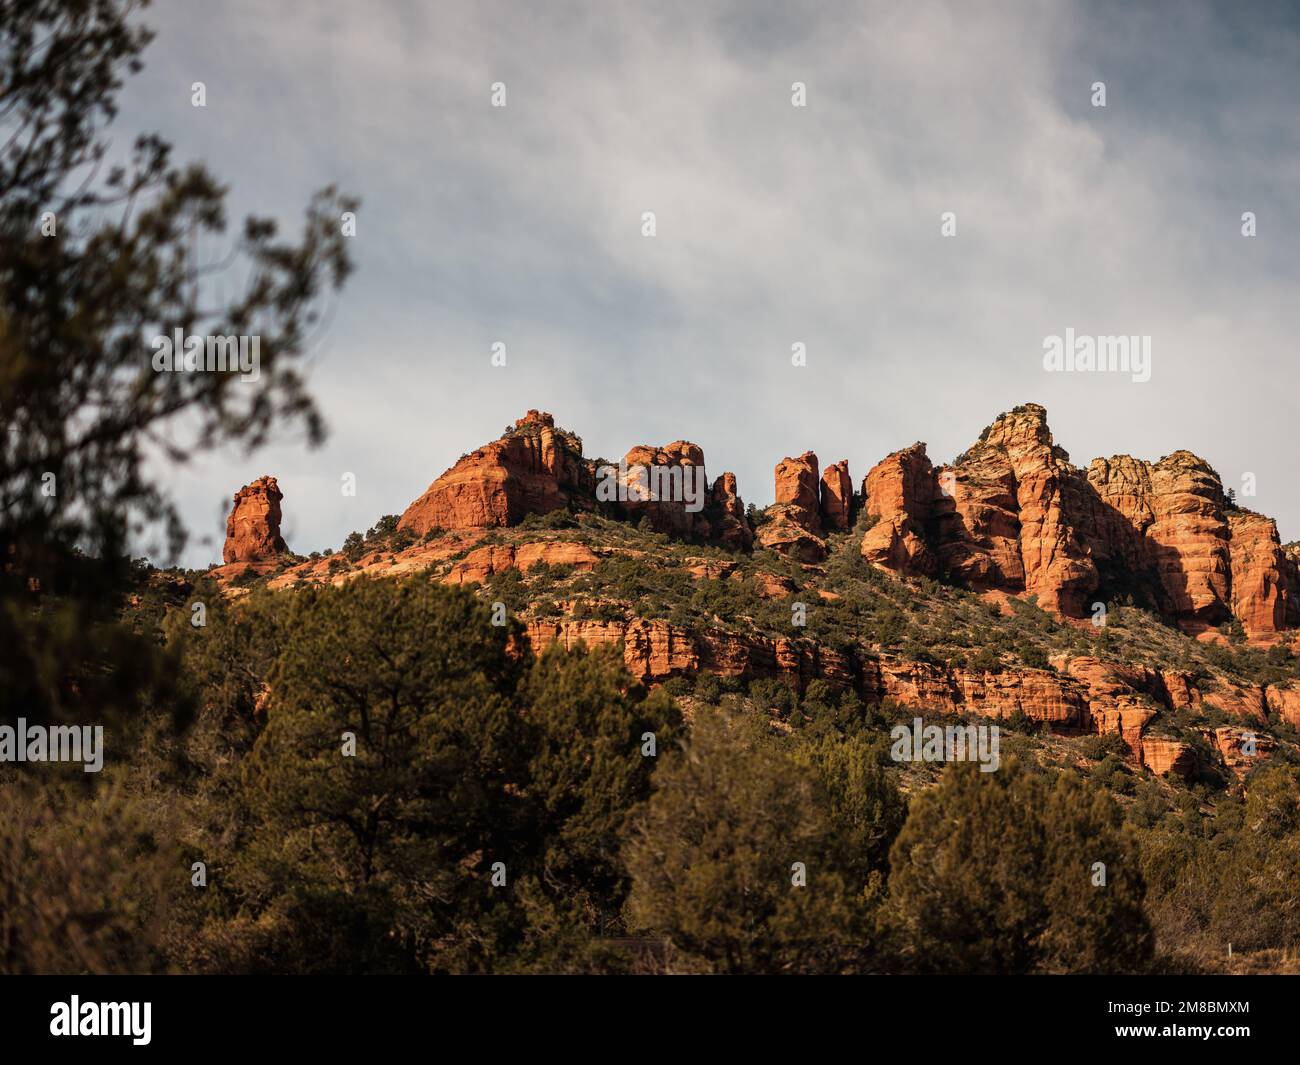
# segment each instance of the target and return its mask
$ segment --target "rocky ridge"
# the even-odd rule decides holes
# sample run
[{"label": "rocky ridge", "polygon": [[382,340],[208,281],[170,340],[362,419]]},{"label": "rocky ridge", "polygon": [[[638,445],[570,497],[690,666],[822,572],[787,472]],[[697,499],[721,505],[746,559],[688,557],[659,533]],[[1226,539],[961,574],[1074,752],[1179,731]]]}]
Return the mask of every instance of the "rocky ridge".
[{"label": "rocky ridge", "polygon": [[[683,566],[687,579],[709,588],[745,580],[755,600],[833,602],[845,594],[825,586],[829,565],[848,552],[889,578],[926,577],[978,594],[1033,600],[1067,625],[1092,613],[1092,603],[1122,591],[1193,634],[1232,620],[1262,643],[1290,639],[1285,630],[1295,623],[1296,552],[1282,548],[1272,520],[1231,506],[1209,465],[1184,451],[1153,464],[1121,455],[1077,469],[1053,442],[1043,408],[1030,404],[999,417],[970,451],[948,466],[934,467],[920,443],[886,457],[869,472],[855,496],[846,461],[821,470],[814,452],[783,460],[774,471],[776,502],[751,526],[730,472],[712,482],[704,509],[692,512],[676,500],[600,499],[598,464],[582,457],[580,439],[556,428],[550,414],[531,411],[500,439],[464,457],[409,506],[397,523],[401,540],[341,565],[339,556],[286,564],[275,478],[261,478],[235,495],[220,578],[232,578],[243,564],[278,563],[271,587],[428,571],[448,583],[485,585],[507,573],[592,574],[608,562],[648,555],[606,533],[613,523],[633,523],[670,544],[699,544],[707,553]],[[561,602],[545,616],[523,609],[524,630],[531,643],[621,643],[630,673],[651,684],[706,673],[739,680],[780,677],[800,689],[814,680],[931,712],[1033,720],[1061,735],[1116,734],[1134,763],[1159,773],[1195,774],[1208,756],[1236,775],[1250,763],[1239,754],[1246,738],[1271,721],[1300,728],[1300,688],[1288,683],[1243,684],[1226,676],[1118,662],[1091,654],[1059,654],[1035,668],[926,660],[877,640],[829,643],[812,635],[757,630],[742,617],[716,615],[706,624],[643,615],[638,603],[607,603],[607,617],[582,616],[573,602]],[[685,440],[661,447],[633,447],[624,465],[704,467],[703,450]],[[1210,711],[1232,724],[1211,724],[1181,737],[1159,732],[1162,719]],[[1275,741],[1265,737],[1252,750],[1270,750]],[[567,526],[600,534],[550,531]]]}]

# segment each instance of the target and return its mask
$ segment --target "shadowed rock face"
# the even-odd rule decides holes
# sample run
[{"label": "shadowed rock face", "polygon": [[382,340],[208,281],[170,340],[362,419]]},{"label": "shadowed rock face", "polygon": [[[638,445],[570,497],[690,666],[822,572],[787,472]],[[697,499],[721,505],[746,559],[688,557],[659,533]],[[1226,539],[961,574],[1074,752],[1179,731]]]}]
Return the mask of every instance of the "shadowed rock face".
[{"label": "shadowed rock face", "polygon": [[711,490],[711,500],[715,511],[714,535],[719,543],[735,550],[749,550],[753,542],[753,532],[747,520],[743,502],[738,494],[736,478],[733,472],[724,472],[714,483]]},{"label": "shadowed rock face", "polygon": [[829,466],[823,471],[820,487],[820,502],[822,525],[828,531],[843,531],[849,527],[849,523],[853,492],[847,459]]},{"label": "shadowed rock face", "polygon": [[1087,479],[1101,504],[1100,520],[1087,533],[1095,555],[1115,569],[1111,586],[1131,585],[1158,609],[1190,630],[1236,618],[1251,636],[1276,632],[1294,623],[1297,604],[1294,585],[1295,563],[1282,548],[1274,520],[1229,506],[1217,474],[1201,458],[1180,450],[1152,465],[1125,456],[1092,462]]},{"label": "shadowed rock face", "polygon": [[227,522],[226,538],[223,550],[223,558],[226,563],[270,561],[289,551],[280,533],[282,494],[274,477],[264,476],[237,491],[233,499],[233,506]]}]

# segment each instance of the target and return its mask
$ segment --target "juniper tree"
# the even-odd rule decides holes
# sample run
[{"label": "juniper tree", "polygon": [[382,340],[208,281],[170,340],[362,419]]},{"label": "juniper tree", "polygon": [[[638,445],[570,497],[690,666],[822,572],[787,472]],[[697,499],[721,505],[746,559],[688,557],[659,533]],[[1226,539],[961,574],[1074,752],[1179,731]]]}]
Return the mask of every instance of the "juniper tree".
[{"label": "juniper tree", "polygon": [[1145,888],[1136,847],[1113,800],[1068,771],[1054,777],[1028,769],[1013,757],[998,772],[984,773],[972,762],[949,765],[937,787],[916,796],[890,855],[889,900],[882,913],[888,930],[900,946],[903,965],[913,970],[948,973],[1129,972],[1144,969],[1153,954],[1153,937],[1143,906]]},{"label": "juniper tree", "polygon": [[753,725],[716,710],[697,709],[688,741],[657,773],[652,800],[630,820],[625,853],[632,885],[627,908],[631,928],[665,943],[673,968],[719,973],[839,972],[870,966],[870,888],[845,859],[833,816],[819,800],[819,775],[837,776],[833,765],[813,772]]}]

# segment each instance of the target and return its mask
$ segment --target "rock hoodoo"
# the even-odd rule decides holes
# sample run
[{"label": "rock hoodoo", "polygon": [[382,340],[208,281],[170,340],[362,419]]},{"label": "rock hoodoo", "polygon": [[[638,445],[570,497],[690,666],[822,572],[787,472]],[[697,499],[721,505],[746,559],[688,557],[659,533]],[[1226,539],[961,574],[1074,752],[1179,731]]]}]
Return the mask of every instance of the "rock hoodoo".
[{"label": "rock hoodoo", "polygon": [[738,494],[735,473],[725,472],[714,483],[710,492],[715,515],[714,535],[719,543],[735,550],[749,550],[753,542],[753,532],[747,519],[743,502]]},{"label": "rock hoodoo", "polygon": [[810,451],[796,458],[784,458],[775,468],[775,504],[766,511],[766,521],[757,529],[756,540],[759,545],[790,556],[802,562],[813,563],[822,561],[826,557],[827,547],[823,535],[819,494],[819,467],[817,455]]},{"label": "rock hoodoo", "polygon": [[842,460],[829,466],[823,471],[820,486],[820,504],[822,525],[828,531],[843,531],[848,529],[852,504],[853,489],[847,460]]},{"label": "rock hoodoo", "polygon": [[871,523],[861,545],[862,554],[869,562],[904,575],[932,576],[938,571],[937,559],[926,542],[926,530],[931,521],[936,489],[935,473],[926,454],[924,443],[917,443],[884,459],[869,471],[862,485],[866,509]]},{"label": "rock hoodoo", "polygon": [[223,558],[226,563],[270,561],[289,551],[280,534],[282,494],[274,477],[264,476],[240,489],[233,497],[233,506],[228,518]]}]

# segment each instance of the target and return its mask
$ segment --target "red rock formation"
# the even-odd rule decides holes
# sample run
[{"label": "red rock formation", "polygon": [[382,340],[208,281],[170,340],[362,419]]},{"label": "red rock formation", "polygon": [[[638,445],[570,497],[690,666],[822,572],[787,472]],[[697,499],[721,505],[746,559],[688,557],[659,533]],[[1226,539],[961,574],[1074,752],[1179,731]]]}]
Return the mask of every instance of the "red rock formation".
[{"label": "red rock formation", "polygon": [[1114,707],[1093,707],[1091,713],[1097,733],[1101,735],[1118,734],[1128,747],[1132,760],[1139,765],[1143,764],[1142,742],[1145,728],[1156,716],[1155,710],[1122,696]]},{"label": "red rock formation", "polygon": [[1094,563],[1118,586],[1130,585],[1145,571],[1154,569],[1146,534],[1156,519],[1152,509],[1151,468],[1149,463],[1124,455],[1104,459],[1094,459],[1088,467],[1086,478],[1091,494],[1087,507],[1089,542]]},{"label": "red rock formation", "polygon": [[541,514],[573,504],[582,507],[594,506],[595,472],[581,460],[581,442],[555,429],[551,414],[529,410],[510,433],[464,457],[441,476],[403,513],[398,526],[420,535],[433,528],[454,529],[498,527],[516,524],[529,514]]},{"label": "red rock formation", "polygon": [[863,690],[869,696],[892,699],[901,705],[922,708],[945,714],[974,713],[987,717],[1008,718],[1020,712],[1033,719],[1073,730],[1084,729],[1087,719],[1087,698],[1078,685],[1051,672],[1029,670],[999,673],[945,666],[932,663],[882,657],[863,664]]},{"label": "red rock formation", "polygon": [[820,489],[820,508],[823,527],[828,531],[842,531],[848,529],[853,489],[847,459],[828,466],[822,473]]},{"label": "red rock formation", "polygon": [[909,448],[892,454],[873,467],[864,479],[863,492],[868,516],[874,520],[863,539],[861,554],[870,563],[906,575],[934,575],[938,570],[937,558],[927,545],[925,538],[936,488],[934,471],[927,456],[924,443],[916,443]]},{"label": "red rock formation", "polygon": [[1267,688],[1251,684],[1243,685],[1219,675],[1204,694],[1204,701],[1233,717],[1262,724],[1266,722],[1269,708],[1266,695]]},{"label": "red rock formation", "polygon": [[805,563],[814,564],[826,558],[827,546],[820,532],[820,525],[816,512],[791,503],[775,504],[765,511],[765,520],[757,529],[755,536],[757,545],[785,555]]},{"label": "red rock formation", "polygon": [[998,418],[954,470],[953,508],[958,520],[950,526],[945,561],[953,572],[963,573],[976,589],[985,580],[991,588],[1020,589],[1037,597],[1040,606],[1071,616],[1083,616],[1089,595],[1097,584],[1097,573],[1066,512],[1070,493],[1066,483],[1076,474],[1067,454],[1053,444],[1045,410],[1036,403],[1027,403]]},{"label": "red rock formation", "polygon": [[274,477],[264,476],[237,491],[233,498],[233,506],[227,522],[226,540],[223,549],[223,558],[226,563],[271,561],[289,551],[280,533],[282,494]]},{"label": "red rock formation", "polygon": [[710,495],[716,516],[712,532],[715,539],[721,544],[736,550],[749,550],[752,546],[754,535],[746,516],[743,502],[738,495],[735,474],[725,471],[713,484]]},{"label": "red rock formation", "polygon": [[1277,632],[1293,621],[1296,599],[1295,564],[1283,549],[1271,518],[1229,508],[1217,475],[1202,459],[1180,450],[1153,465],[1125,456],[1093,461],[1086,476],[1098,499],[1088,540],[1099,566],[1109,571],[1116,586],[1142,582],[1146,572],[1157,589],[1157,608],[1193,633],[1235,616],[1252,637]]},{"label": "red rock formation", "polygon": [[1019,713],[1065,733],[1118,732],[1130,746],[1135,760],[1161,773],[1189,766],[1167,742],[1142,736],[1144,728],[1157,714],[1156,703],[1139,701],[1145,685],[1161,688],[1160,673],[1085,659],[1074,659],[1070,673],[1035,670],[1015,670],[993,673],[884,656],[857,661],[810,639],[779,639],[714,630],[692,631],[661,621],[640,619],[612,622],[559,619],[527,622],[527,637],[536,651],[555,639],[567,647],[577,643],[624,643],[624,658],[632,674],[644,682],[660,682],[672,676],[707,671],[743,679],[785,675],[801,687],[813,679],[824,679],[837,688],[854,687],[868,698],[889,699],[903,706],[941,714],[971,713],[1004,720]]},{"label": "red rock formation", "polygon": [[954,582],[976,590],[1036,595],[1040,605],[1067,616],[1086,617],[1095,596],[1130,595],[1195,633],[1236,616],[1251,636],[1266,636],[1300,621],[1300,551],[1283,548],[1270,519],[1230,508],[1217,475],[1203,460],[1181,450],[1153,465],[1127,456],[1094,460],[1084,475],[1054,443],[1041,405],[1027,404],[997,418],[975,446],[950,467],[932,470],[922,444],[890,456],[871,471],[864,485],[868,512],[877,519],[864,538],[861,550],[870,563],[901,573],[931,575],[944,570]]},{"label": "red rock formation", "polygon": [[710,558],[701,558],[697,559],[684,559],[683,561],[688,571],[695,580],[719,580],[732,577],[737,571],[737,563],[733,561]]},{"label": "red rock formation", "polygon": [[934,551],[942,565],[956,581],[978,591],[1023,591],[1024,571],[1019,542],[1021,528],[1014,471],[999,451],[987,450],[955,467],[944,467],[936,472],[940,490],[934,502]]},{"label": "red rock formation", "polygon": [[591,644],[624,643],[624,660],[633,676],[644,682],[659,682],[675,675],[692,674],[704,669],[725,676],[744,678],[785,675],[802,684],[819,677],[842,689],[855,683],[854,665],[845,655],[806,639],[767,638],[712,630],[692,631],[661,620],[638,619],[604,622],[569,619],[528,621],[525,635],[536,652],[555,640],[567,648],[579,642]]},{"label": "red rock formation", "polygon": [[1142,754],[1142,764],[1152,772],[1158,775],[1176,774],[1183,777],[1189,777],[1195,774],[1197,766],[1195,749],[1186,743],[1166,738],[1148,736],[1143,738],[1141,746]]},{"label": "red rock formation", "polygon": [[759,545],[808,563],[820,562],[826,557],[827,547],[823,534],[819,504],[818,458],[810,451],[797,458],[785,458],[775,468],[775,504],[766,510],[764,523],[757,528],[756,541]]},{"label": "red rock formation", "polygon": [[1286,627],[1289,590],[1287,568],[1288,560],[1282,549],[1275,522],[1258,514],[1242,511],[1229,514],[1231,608],[1234,616],[1239,619],[1249,636],[1276,632]]},{"label": "red rock formation", "polygon": [[792,504],[816,515],[819,507],[818,488],[818,457],[809,450],[797,458],[785,458],[775,467],[775,504]]},{"label": "red rock formation", "polygon": [[1053,446],[1043,408],[1031,403],[1002,416],[987,429],[982,439],[955,466],[933,470],[921,443],[888,457],[869,474],[865,488],[868,512],[879,519],[864,538],[863,554],[872,563],[905,573],[935,574],[942,567],[958,582],[976,590],[1002,590],[1035,594],[1043,607],[1078,616],[1083,613],[1087,595],[1096,584],[1096,574],[1067,517],[1067,482],[1072,470],[1064,453]]},{"label": "red rock formation", "polygon": [[475,582],[482,583],[495,574],[513,568],[525,571],[538,564],[572,566],[577,572],[589,572],[599,560],[598,556],[583,544],[563,541],[539,541],[516,545],[491,545],[475,549],[453,565],[444,579],[445,583],[459,584]]},{"label": "red rock formation", "polygon": [[[628,472],[623,493],[628,498],[618,505],[627,520],[636,521],[645,516],[654,530],[685,538],[700,531],[706,537],[710,529],[702,511],[710,498],[705,476],[703,451],[696,444],[679,440],[660,448],[642,445],[632,448],[622,461]],[[696,510],[688,510],[687,494],[696,500]]]},{"label": "red rock formation", "polygon": [[1226,767],[1240,777],[1245,775],[1276,749],[1276,741],[1270,736],[1234,726],[1224,726],[1214,729],[1212,734],[1213,742]]},{"label": "red rock formation", "polygon": [[1282,687],[1270,685],[1265,690],[1266,709],[1270,713],[1277,714],[1281,719],[1294,728],[1300,728],[1300,687],[1293,687],[1289,685]]},{"label": "red rock formation", "polygon": [[752,578],[756,591],[760,598],[769,599],[783,599],[797,590],[794,582],[786,577],[764,571],[757,571]]},{"label": "red rock formation", "polygon": [[1223,513],[1223,494],[1217,475],[1204,461],[1185,451],[1176,451],[1151,468],[1151,506],[1154,519],[1146,534],[1166,598],[1165,611],[1181,619],[1196,620],[1216,624],[1229,616],[1231,570],[1228,540],[1229,529]]}]

